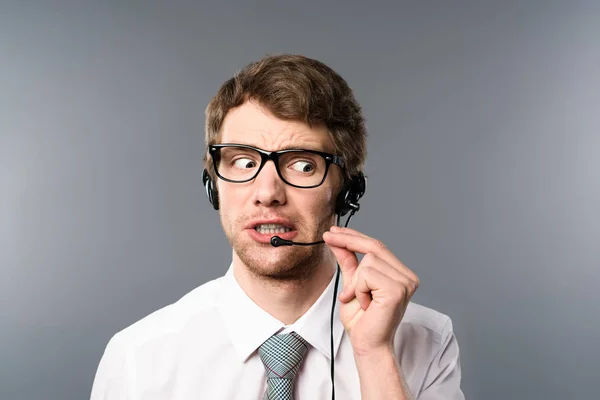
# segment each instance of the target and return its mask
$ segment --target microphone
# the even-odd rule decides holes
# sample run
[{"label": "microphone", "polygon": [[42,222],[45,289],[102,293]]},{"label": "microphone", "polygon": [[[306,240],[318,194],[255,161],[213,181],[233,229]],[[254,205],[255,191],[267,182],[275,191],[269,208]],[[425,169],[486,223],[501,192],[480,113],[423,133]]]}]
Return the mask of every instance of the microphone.
[{"label": "microphone", "polygon": [[278,236],[273,236],[270,241],[270,242],[273,247],[286,246],[298,245],[305,246],[309,246],[326,243],[323,240],[314,242],[306,242],[308,243],[300,242],[294,242],[290,240],[283,239]]}]

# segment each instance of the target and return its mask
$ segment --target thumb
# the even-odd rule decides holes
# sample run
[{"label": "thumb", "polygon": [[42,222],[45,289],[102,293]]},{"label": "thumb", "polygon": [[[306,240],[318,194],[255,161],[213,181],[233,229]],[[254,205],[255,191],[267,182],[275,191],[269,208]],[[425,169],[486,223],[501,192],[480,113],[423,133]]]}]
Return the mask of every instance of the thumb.
[{"label": "thumb", "polygon": [[343,283],[344,287],[352,283],[352,279],[356,270],[357,270],[359,263],[358,259],[355,253],[344,248],[338,247],[328,244],[327,245],[334,255],[338,262],[342,275]]}]

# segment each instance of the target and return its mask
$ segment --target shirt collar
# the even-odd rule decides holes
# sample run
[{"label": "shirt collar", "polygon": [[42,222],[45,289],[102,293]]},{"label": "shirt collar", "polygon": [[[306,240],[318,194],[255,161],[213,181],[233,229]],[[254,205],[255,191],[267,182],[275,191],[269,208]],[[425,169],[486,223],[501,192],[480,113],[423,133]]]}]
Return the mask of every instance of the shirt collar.
[{"label": "shirt collar", "polygon": [[[246,361],[255,350],[268,338],[283,329],[287,331],[295,331],[310,344],[330,359],[330,329],[331,305],[335,282],[335,274],[326,288],[310,309],[293,324],[287,327],[281,322],[259,307],[242,289],[233,274],[233,265],[232,263],[223,279],[223,285],[219,301],[219,308],[225,324],[226,330],[242,362]],[[333,335],[334,339],[334,356],[336,355],[343,335],[344,329],[339,317],[339,303],[336,298],[336,305],[334,313]],[[338,294],[341,289],[341,278],[338,287]]]}]

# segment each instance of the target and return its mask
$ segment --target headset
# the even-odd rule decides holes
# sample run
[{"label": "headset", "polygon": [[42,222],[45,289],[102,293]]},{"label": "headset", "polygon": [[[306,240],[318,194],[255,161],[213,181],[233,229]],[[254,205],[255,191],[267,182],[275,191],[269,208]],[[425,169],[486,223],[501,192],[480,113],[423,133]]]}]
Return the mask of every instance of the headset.
[{"label": "headset", "polygon": [[[345,182],[342,188],[336,198],[335,211],[337,219],[336,225],[340,226],[340,218],[350,213],[344,226],[347,227],[351,218],[360,208],[359,200],[362,198],[366,191],[366,176],[361,172],[350,176]],[[334,368],[334,349],[333,330],[334,314],[340,274],[340,268],[338,263],[331,310],[330,336],[332,396],[332,400],[335,399]],[[202,179],[206,192],[207,197],[215,210],[219,210],[219,203],[218,192],[209,173],[206,168],[203,171]],[[278,236],[271,237],[271,244],[273,247],[297,245],[304,246],[309,246],[323,244],[323,240],[312,242],[298,242],[282,239]]]}]

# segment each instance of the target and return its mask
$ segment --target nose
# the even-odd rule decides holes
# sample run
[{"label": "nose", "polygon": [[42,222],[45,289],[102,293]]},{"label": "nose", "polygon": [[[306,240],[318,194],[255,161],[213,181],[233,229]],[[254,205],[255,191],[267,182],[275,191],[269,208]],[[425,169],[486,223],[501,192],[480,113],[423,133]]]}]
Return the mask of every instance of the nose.
[{"label": "nose", "polygon": [[253,195],[253,203],[258,206],[261,205],[267,207],[271,207],[285,204],[286,200],[285,189],[285,184],[278,175],[274,162],[271,160],[266,162],[259,174],[256,177],[253,183],[255,189]]}]

